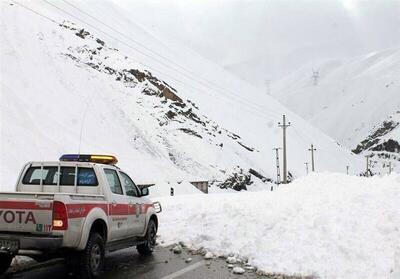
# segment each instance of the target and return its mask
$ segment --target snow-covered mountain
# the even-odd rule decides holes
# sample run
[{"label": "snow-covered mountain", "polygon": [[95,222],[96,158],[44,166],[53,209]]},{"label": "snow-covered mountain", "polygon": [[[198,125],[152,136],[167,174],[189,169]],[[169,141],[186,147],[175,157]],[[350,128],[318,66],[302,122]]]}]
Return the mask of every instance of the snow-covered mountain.
[{"label": "snow-covered mountain", "polygon": [[[379,152],[388,152],[392,154],[378,155],[382,159],[394,159],[393,165],[398,165],[399,149],[397,148],[400,140],[398,122],[398,112],[400,108],[400,49],[390,49],[370,54],[345,61],[324,61],[313,69],[311,65],[306,65],[273,85],[272,94],[283,103],[326,133],[357,153],[369,154]],[[376,168],[381,172],[379,164],[386,168],[389,161],[373,161]]]},{"label": "snow-covered mountain", "polygon": [[[329,135],[348,147],[353,149],[367,136],[372,128],[400,109],[400,49],[390,49],[343,61],[327,61],[321,62],[316,66],[306,65],[274,84],[271,93],[284,104]],[[315,85],[312,77],[313,71],[317,72],[317,84]]]},{"label": "snow-covered mountain", "polygon": [[266,83],[272,83],[286,77],[288,75],[300,68],[305,64],[310,63],[311,67],[313,67],[314,61],[320,61],[328,59],[332,57],[351,57],[364,52],[361,50],[354,46],[348,47],[351,42],[339,40],[333,43],[332,41],[322,44],[316,44],[299,47],[295,50],[287,53],[285,52],[268,52],[261,56],[257,56],[247,60],[227,65],[224,68],[233,73],[237,76],[244,80],[255,84],[261,87],[265,87]]},{"label": "snow-covered mountain", "polygon": [[133,21],[129,14],[109,2],[92,3],[87,1],[74,2],[66,1],[1,1],[1,123],[0,190],[11,189],[22,164],[31,160],[57,160],[62,153],[108,153],[116,155],[120,160],[120,166],[128,170],[136,180],[144,182],[166,180],[173,181],[195,179],[225,179],[233,169],[253,169],[269,178],[275,178],[275,160],[272,148],[281,145],[281,130],[277,125],[284,113],[293,124],[288,130],[288,169],[295,177],[305,174],[304,164],[309,158],[308,146],[312,142],[318,149],[316,157],[318,170],[344,171],[346,165],[352,165],[355,173],[361,168],[360,156],[355,155],[318,130],[255,87],[238,79],[220,67],[173,41],[151,34]]}]

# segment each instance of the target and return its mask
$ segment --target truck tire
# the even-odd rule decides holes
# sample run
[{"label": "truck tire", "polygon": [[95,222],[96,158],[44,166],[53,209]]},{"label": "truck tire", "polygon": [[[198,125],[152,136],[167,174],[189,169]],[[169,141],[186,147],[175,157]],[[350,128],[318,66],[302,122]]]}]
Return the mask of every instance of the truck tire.
[{"label": "truck tire", "polygon": [[0,275],[6,272],[7,270],[10,266],[13,259],[13,256],[7,255],[1,255],[0,253]]},{"label": "truck tire", "polygon": [[153,251],[156,244],[156,240],[157,228],[156,224],[154,220],[150,220],[147,227],[147,230],[145,238],[145,243],[141,244],[137,246],[137,250],[139,254],[144,256],[152,254]]},{"label": "truck tire", "polygon": [[91,233],[88,241],[84,250],[80,252],[79,258],[79,262],[77,268],[77,275],[81,278],[89,279],[96,278],[102,273],[104,265],[105,253],[105,244],[103,238],[97,233]]}]

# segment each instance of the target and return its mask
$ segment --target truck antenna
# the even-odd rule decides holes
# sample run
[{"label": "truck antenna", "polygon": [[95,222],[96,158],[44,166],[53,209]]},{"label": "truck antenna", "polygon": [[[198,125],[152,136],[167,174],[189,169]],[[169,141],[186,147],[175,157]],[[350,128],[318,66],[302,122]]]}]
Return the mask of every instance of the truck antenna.
[{"label": "truck antenna", "polygon": [[87,102],[86,105],[86,107],[84,113],[82,117],[80,131],[79,142],[78,153],[80,156],[81,146],[83,130],[86,118],[87,113],[89,109],[90,103],[91,102]]}]

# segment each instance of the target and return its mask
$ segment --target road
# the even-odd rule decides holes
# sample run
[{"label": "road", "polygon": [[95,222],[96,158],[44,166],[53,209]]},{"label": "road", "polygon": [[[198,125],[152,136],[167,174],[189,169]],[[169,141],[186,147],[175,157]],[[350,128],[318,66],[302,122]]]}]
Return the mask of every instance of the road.
[{"label": "road", "polygon": [[[247,271],[242,275],[233,274],[231,269],[227,268],[227,265],[224,259],[220,259],[204,260],[203,255],[192,255],[189,251],[183,250],[181,254],[174,254],[169,247],[163,247],[157,246],[156,250],[152,256],[145,258],[140,257],[134,248],[126,249],[111,253],[106,255],[106,266],[104,275],[100,278],[105,279],[134,278],[137,279],[172,279],[179,278],[204,279],[241,278],[245,279],[262,278],[268,278],[257,275],[254,271]],[[12,279],[37,279],[44,278],[71,279],[74,275],[68,274],[62,260],[42,265],[38,267],[33,267],[26,270],[7,273],[3,278]],[[193,258],[191,262],[187,263],[184,261],[189,258]]]}]

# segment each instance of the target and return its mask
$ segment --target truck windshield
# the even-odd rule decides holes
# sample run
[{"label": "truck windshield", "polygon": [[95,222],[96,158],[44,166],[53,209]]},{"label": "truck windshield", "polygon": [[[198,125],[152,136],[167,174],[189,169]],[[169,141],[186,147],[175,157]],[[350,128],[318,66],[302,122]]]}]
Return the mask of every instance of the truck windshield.
[{"label": "truck windshield", "polygon": [[[31,185],[40,185],[40,180],[43,179],[43,185],[57,185],[58,175],[58,166],[49,166],[43,167],[43,171],[39,165],[34,167],[30,167],[25,174],[21,183]],[[77,186],[98,186],[98,181],[96,175],[93,168],[88,168],[78,167],[78,173]],[[75,186],[75,167],[60,167],[60,186]]]}]

